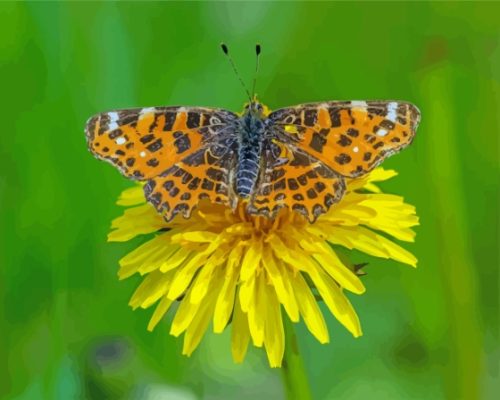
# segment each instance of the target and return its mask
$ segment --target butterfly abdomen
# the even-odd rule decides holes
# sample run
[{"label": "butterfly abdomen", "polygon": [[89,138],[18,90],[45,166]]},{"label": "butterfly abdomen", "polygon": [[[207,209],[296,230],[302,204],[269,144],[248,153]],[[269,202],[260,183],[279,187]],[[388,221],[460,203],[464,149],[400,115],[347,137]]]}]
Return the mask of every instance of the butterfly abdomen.
[{"label": "butterfly abdomen", "polygon": [[264,126],[261,120],[249,115],[241,119],[241,131],[240,144],[238,154],[238,166],[236,174],[236,193],[241,197],[246,198],[251,194],[255,186],[259,172],[262,143],[262,136],[264,132]]},{"label": "butterfly abdomen", "polygon": [[236,178],[236,192],[241,197],[247,197],[251,194],[256,182],[259,170],[260,148],[258,144],[257,147],[250,146],[241,148],[239,154],[239,163]]}]

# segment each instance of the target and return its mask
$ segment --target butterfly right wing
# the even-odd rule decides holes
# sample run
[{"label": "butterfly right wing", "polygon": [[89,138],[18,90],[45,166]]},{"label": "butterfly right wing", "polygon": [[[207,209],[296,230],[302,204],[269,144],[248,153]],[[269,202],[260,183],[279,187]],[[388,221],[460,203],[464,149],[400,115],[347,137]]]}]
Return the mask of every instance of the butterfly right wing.
[{"label": "butterfly right wing", "polygon": [[411,143],[415,135],[420,119],[420,113],[417,107],[410,103],[399,101],[333,101],[331,102],[304,104],[274,111],[269,116],[275,127],[281,131],[282,138],[286,142],[292,141],[298,148],[322,162],[334,171],[346,177],[356,177],[364,175],[375,168],[385,159],[405,148]]},{"label": "butterfly right wing", "polygon": [[386,158],[399,151],[410,144],[414,136],[420,117],[418,109],[410,103],[393,101],[356,101],[334,102],[304,104],[275,111],[269,114],[271,143],[267,143],[269,148],[278,147],[278,152],[268,151],[254,195],[248,209],[252,213],[274,217],[280,208],[284,207],[301,212],[311,223],[321,214],[326,212],[332,205],[340,201],[345,191],[344,177],[358,177],[372,170]]}]

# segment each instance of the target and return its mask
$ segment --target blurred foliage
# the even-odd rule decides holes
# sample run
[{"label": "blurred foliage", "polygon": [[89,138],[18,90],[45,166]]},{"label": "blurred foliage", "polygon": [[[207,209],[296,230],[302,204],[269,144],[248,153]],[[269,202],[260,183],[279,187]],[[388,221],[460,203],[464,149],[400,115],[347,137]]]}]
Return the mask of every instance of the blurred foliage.
[{"label": "blurred foliage", "polygon": [[117,282],[117,260],[138,243],[108,244],[105,237],[111,220],[121,212],[114,202],[121,190],[131,185],[112,168],[88,154],[82,129],[88,116],[114,108],[160,105],[210,105],[239,111],[246,98],[218,47],[221,40],[227,42],[244,78],[250,81],[254,67],[253,45],[259,41],[263,48],[258,86],[259,97],[272,108],[304,102],[338,99],[402,99],[414,102],[422,111],[422,122],[414,146],[383,164],[398,170],[399,176],[383,186],[386,191],[401,194],[416,207],[421,218],[416,244],[406,246],[420,258],[418,270],[352,253],[353,262],[369,262],[364,280],[368,290],[364,296],[351,296],[363,323],[364,336],[356,341],[329,315],[331,344],[322,347],[300,325],[298,332],[315,399],[400,399],[489,399],[498,391],[498,193],[499,27],[500,3],[403,3],[174,3],[0,3],[0,75],[2,127],[0,137],[1,277],[0,397],[8,399],[228,399],[279,398],[284,395],[278,371],[268,369],[261,350],[252,350],[243,365],[232,364],[227,335],[208,335],[190,360],[180,355],[181,342],[168,335],[168,320],[150,334],[145,330],[151,310],[132,312],[126,304],[139,279]]}]

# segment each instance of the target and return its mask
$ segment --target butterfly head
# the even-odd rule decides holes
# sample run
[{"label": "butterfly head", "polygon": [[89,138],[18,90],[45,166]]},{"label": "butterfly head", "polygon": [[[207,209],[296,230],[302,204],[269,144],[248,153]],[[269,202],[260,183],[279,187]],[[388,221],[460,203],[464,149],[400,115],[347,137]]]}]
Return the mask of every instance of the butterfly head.
[{"label": "butterfly head", "polygon": [[250,115],[257,118],[262,119],[268,116],[270,112],[270,109],[265,105],[259,102],[256,95],[255,95],[252,100],[251,102],[245,103],[243,113],[241,114],[246,115]]}]

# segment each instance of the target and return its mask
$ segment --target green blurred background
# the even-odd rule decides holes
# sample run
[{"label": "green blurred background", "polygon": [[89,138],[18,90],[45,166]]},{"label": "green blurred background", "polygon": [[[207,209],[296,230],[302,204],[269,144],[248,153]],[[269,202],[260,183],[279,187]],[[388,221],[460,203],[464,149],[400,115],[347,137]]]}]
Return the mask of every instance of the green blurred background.
[{"label": "green blurred background", "polygon": [[139,243],[106,244],[109,222],[122,211],[114,203],[121,190],[131,185],[115,169],[94,159],[86,150],[83,129],[86,119],[94,113],[117,108],[160,105],[208,105],[239,111],[246,98],[218,46],[221,41],[227,42],[243,77],[249,82],[254,68],[254,43],[261,42],[263,49],[257,94],[271,109],[303,102],[337,99],[402,99],[414,102],[422,111],[422,121],[414,146],[384,164],[399,171],[399,176],[382,185],[386,191],[401,194],[417,208],[421,221],[415,244],[404,245],[419,257],[417,269],[352,253],[353,261],[368,261],[365,296],[351,297],[362,321],[365,336],[355,341],[325,309],[332,342],[323,347],[299,325],[298,333],[315,399],[491,399],[499,392],[498,301],[498,245],[499,25],[500,3],[75,3],[1,3],[0,7],[0,204],[1,208],[0,291],[0,398],[14,399],[223,399],[284,398],[279,370],[270,370],[262,350],[251,350],[244,365],[234,365],[230,359],[229,336],[208,334],[191,359],[180,356],[182,342],[168,335],[168,318],[151,334],[145,330],[152,310],[134,312],[126,305],[140,278],[117,281],[118,259]]}]

